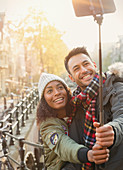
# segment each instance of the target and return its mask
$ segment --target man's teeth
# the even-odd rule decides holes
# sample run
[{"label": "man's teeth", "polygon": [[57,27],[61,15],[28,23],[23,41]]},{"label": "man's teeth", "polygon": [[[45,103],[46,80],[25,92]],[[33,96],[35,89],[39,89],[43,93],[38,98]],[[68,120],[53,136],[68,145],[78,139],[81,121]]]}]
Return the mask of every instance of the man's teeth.
[{"label": "man's teeth", "polygon": [[91,76],[89,75],[85,76],[82,78],[85,79]]},{"label": "man's teeth", "polygon": [[64,99],[62,98],[60,98],[56,100],[54,101],[56,102]]}]

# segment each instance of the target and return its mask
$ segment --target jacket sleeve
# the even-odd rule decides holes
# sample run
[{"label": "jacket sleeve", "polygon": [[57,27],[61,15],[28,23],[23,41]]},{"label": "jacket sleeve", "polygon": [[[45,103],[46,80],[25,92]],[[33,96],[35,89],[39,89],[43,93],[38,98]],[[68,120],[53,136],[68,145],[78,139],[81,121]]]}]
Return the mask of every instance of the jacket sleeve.
[{"label": "jacket sleeve", "polygon": [[114,85],[114,90],[112,95],[110,99],[111,106],[111,110],[113,118],[113,120],[112,121],[107,124],[109,124],[114,127],[116,137],[114,146],[116,146],[120,144],[122,142],[123,138],[123,82],[115,82]]},{"label": "jacket sleeve", "polygon": [[[45,121],[45,122],[41,127],[41,133],[43,141],[47,144],[49,148],[55,152],[60,158],[60,159],[64,161],[68,161],[74,163],[81,163],[78,158],[78,151],[83,149],[83,155],[81,155],[83,158],[83,162],[85,162],[86,157],[88,149],[84,145],[80,145],[78,144],[68,136],[66,135],[65,134],[64,129],[59,125],[52,121],[52,124],[51,121]],[[82,160],[81,158],[80,160]]]}]

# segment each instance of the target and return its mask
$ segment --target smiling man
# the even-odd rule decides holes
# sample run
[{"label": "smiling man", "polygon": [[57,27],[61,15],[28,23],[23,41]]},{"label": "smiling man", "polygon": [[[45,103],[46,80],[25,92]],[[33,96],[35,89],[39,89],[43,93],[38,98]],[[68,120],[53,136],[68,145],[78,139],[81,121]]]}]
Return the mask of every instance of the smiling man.
[{"label": "smiling man", "polygon": [[68,67],[70,72],[69,76],[72,81],[77,83],[81,89],[82,90],[84,90],[90,83],[93,79],[94,76],[96,72],[96,68],[91,60],[87,55],[81,53],[79,54],[78,54],[70,58],[68,63]]},{"label": "smiling man", "polygon": [[[123,165],[123,154],[120,152],[123,148],[123,117],[123,63],[117,63],[111,66],[110,67],[110,72],[103,74],[103,101],[105,120],[104,119],[105,125],[100,127],[99,121],[99,76],[95,65],[85,47],[80,47],[72,49],[65,58],[64,63],[70,79],[78,85],[76,90],[72,93],[75,97],[76,95],[75,99],[74,104],[77,109],[75,118],[70,130],[70,136],[76,141],[83,144],[90,149],[92,148],[95,143],[97,143],[103,147],[110,148],[110,156],[109,161],[105,163],[104,170],[110,170],[108,169],[116,170],[117,168],[121,170]],[[87,163],[82,165],[81,169],[96,169],[100,170],[102,167],[98,165],[98,167],[91,163]],[[82,107],[81,108],[77,105],[81,103]]]}]

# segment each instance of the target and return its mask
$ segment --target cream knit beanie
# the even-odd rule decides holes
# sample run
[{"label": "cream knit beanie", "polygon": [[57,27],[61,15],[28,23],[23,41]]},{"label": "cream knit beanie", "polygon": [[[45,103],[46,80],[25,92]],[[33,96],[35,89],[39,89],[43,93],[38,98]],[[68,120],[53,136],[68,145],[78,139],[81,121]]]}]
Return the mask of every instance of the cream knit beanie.
[{"label": "cream knit beanie", "polygon": [[47,84],[52,81],[57,80],[63,83],[63,85],[64,85],[68,88],[67,84],[66,83],[63,79],[56,75],[47,73],[42,73],[39,80],[38,87],[39,94],[39,98],[42,98],[44,90]]}]

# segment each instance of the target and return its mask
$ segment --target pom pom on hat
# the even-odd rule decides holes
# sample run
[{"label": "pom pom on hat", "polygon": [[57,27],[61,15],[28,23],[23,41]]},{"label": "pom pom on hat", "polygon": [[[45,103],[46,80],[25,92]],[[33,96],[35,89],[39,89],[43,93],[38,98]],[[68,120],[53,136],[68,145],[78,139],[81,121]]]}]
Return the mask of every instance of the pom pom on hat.
[{"label": "pom pom on hat", "polygon": [[67,84],[66,83],[63,79],[56,75],[47,73],[42,73],[39,80],[38,87],[39,94],[39,98],[42,98],[44,90],[48,83],[50,83],[50,82],[55,80],[59,81],[68,88]]}]

